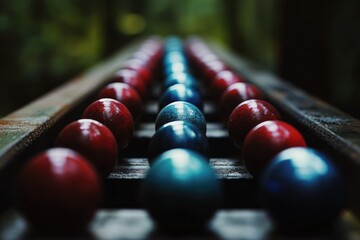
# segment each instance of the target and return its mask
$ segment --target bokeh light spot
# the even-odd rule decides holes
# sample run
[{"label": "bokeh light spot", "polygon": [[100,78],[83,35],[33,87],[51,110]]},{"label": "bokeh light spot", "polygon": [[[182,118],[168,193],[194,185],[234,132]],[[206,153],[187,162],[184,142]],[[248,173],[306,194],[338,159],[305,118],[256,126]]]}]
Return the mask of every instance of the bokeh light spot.
[{"label": "bokeh light spot", "polygon": [[141,33],[145,28],[146,24],[145,20],[144,19],[141,15],[130,13],[132,14],[125,14],[119,17],[118,23],[117,23],[119,31],[127,35],[133,35]]}]

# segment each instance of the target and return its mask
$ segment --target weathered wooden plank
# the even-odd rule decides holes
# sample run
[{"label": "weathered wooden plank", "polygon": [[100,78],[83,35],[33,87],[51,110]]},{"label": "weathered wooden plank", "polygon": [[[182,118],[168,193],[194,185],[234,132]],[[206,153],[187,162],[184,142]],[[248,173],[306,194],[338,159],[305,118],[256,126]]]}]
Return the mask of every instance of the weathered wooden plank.
[{"label": "weathered wooden plank", "polygon": [[109,78],[120,66],[138,44],[137,42],[116,54],[108,60],[103,62],[81,75],[14,112],[0,119],[0,212],[7,208],[9,205],[13,204],[12,200],[13,188],[16,175],[18,170],[29,156],[35,154],[36,152],[52,146],[56,136],[63,126],[71,121],[80,117],[84,107],[92,101],[100,88],[107,83]]},{"label": "weathered wooden plank", "polygon": [[[142,183],[150,167],[147,158],[123,158],[105,182],[106,198],[104,206],[113,208],[122,207],[141,207],[138,194]],[[257,183],[246,169],[242,162],[239,158],[211,158],[209,162],[216,174],[222,184],[224,201],[223,206],[227,208],[234,207],[247,207],[258,208],[258,202],[256,198],[257,192]]]},{"label": "weathered wooden plank", "polygon": [[[143,121],[151,122],[155,122],[158,111],[159,113],[158,104],[157,100],[152,100],[147,103],[147,107],[145,109],[146,112],[145,112],[143,117]],[[211,101],[205,101],[204,104],[204,114],[207,121],[208,122],[216,122],[218,121],[218,117],[216,109],[216,105]]]},{"label": "weathered wooden plank", "polygon": [[[228,136],[228,132],[222,123],[216,122],[207,123],[207,131],[206,135],[210,146],[210,157],[214,158],[223,157],[229,157],[238,156],[240,159],[240,152],[234,145],[231,141]],[[147,158],[148,145],[152,137],[155,133],[155,122],[141,122],[136,128],[134,135],[134,137],[127,148],[119,155],[122,157],[131,157],[133,158],[140,157]]]},{"label": "weathered wooden plank", "polygon": [[[336,158],[344,170],[349,170],[348,177],[352,201],[359,202],[359,193],[355,185],[350,180],[359,181],[359,163],[360,125],[358,121],[265,72],[254,68],[245,61],[223,50],[219,50],[219,54],[233,67],[262,89],[269,100],[279,109],[286,119],[301,129],[312,146],[318,146],[322,147]],[[106,80],[107,76],[113,72],[126,54],[124,52],[93,70],[10,115],[0,121],[0,145],[0,170],[13,160],[19,152],[26,151],[40,139],[50,140],[44,135],[77,105],[89,98]],[[224,192],[224,208],[252,208],[257,207],[256,197],[257,183],[252,180],[240,160],[240,154],[230,142],[226,131],[217,118],[214,104],[205,104],[205,113],[209,122],[207,135],[212,149],[212,158],[209,162],[214,168],[223,184]],[[149,168],[145,158],[148,143],[154,132],[154,117],[157,112],[156,103],[151,102],[143,121],[148,118],[149,123],[141,123],[138,127],[133,141],[121,155],[125,159],[105,182],[106,200],[105,207],[138,208],[139,204],[136,200],[139,188],[146,172]],[[169,236],[155,229],[154,225],[143,210],[127,210],[100,210],[92,225],[91,230],[84,238],[144,238],[165,238]],[[264,212],[240,210],[241,214],[231,210],[219,212],[210,225],[210,232],[192,233],[191,237],[207,239],[212,238],[235,239],[242,238],[253,239],[266,237],[268,230],[261,224],[269,220],[263,220]],[[19,239],[38,238],[40,233],[31,232],[16,214],[3,214],[0,221],[0,239],[6,231],[7,236],[15,235]],[[254,213],[262,213],[256,217],[252,217]],[[135,232],[140,226],[143,231]],[[356,210],[357,203],[351,206]],[[126,157],[138,157],[130,159],[126,160]],[[352,233],[347,228],[347,234]],[[331,228],[327,233],[332,233]],[[188,238],[188,235],[180,237]]]},{"label": "weathered wooden plank", "polygon": [[320,232],[304,233],[300,236],[296,233],[287,233],[277,230],[263,210],[249,210],[239,209],[219,210],[204,228],[196,231],[167,232],[157,226],[145,210],[139,209],[130,209],[106,210],[104,209],[98,210],[94,218],[85,231],[71,236],[45,233],[41,231],[36,231],[32,229],[17,211],[10,209],[0,217],[0,239],[20,240],[25,239],[129,239],[249,239],[253,240],[268,239],[295,239],[299,240],[312,239],[326,239],[330,240],[335,239],[352,240],[360,237],[356,223],[353,216],[348,212],[344,212],[336,227]]},{"label": "weathered wooden plank", "polygon": [[72,80],[67,83],[32,102],[20,109],[8,115],[0,120],[0,169],[16,156],[17,153],[22,151],[34,143],[41,137],[64,116],[87,99],[106,83],[109,77],[120,67],[121,63],[129,54],[132,50],[132,46],[118,53],[112,58],[104,62]]},{"label": "weathered wooden plank", "polygon": [[246,77],[249,82],[253,83],[261,89],[272,104],[276,105],[281,111],[291,117],[291,119],[301,125],[305,126],[310,130],[321,140],[326,142],[330,145],[337,151],[342,152],[354,161],[360,163],[360,121],[346,114],[315,97],[309,95],[292,85],[278,78],[270,73],[254,67],[253,65],[245,60],[228,52],[223,51],[219,51],[219,53],[229,65]]},{"label": "weathered wooden plank", "polygon": [[[147,172],[150,168],[147,158],[123,158],[110,175],[107,179],[140,179],[140,180],[145,178]],[[240,160],[236,158],[232,159],[230,158],[211,158],[209,162],[210,166],[213,168],[219,179],[252,179],[251,175]]]},{"label": "weathered wooden plank", "polygon": [[327,152],[331,155],[337,165],[341,168],[346,179],[349,192],[349,202],[352,210],[360,216],[360,189],[357,183],[360,183],[360,121],[354,118],[319,99],[310,95],[290,84],[278,78],[272,74],[256,67],[252,63],[217,46],[213,45],[216,52],[235,70],[244,75],[249,82],[254,84],[260,88],[271,103],[280,110],[285,119],[300,129],[305,136],[310,146],[318,147]]}]

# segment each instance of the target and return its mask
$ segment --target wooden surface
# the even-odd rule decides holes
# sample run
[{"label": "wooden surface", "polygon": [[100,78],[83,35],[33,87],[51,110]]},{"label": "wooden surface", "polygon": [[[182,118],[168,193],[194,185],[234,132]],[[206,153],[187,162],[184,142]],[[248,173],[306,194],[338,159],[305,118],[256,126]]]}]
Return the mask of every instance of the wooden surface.
[{"label": "wooden surface", "polygon": [[[205,228],[198,232],[176,233],[165,232],[158,228],[145,211],[136,209],[136,210],[123,209],[121,210],[99,210],[94,219],[90,224],[88,230],[76,236],[71,236],[72,239],[190,239],[263,239],[270,231],[271,224],[265,213],[261,211],[238,210],[220,211],[215,215],[210,223]],[[55,236],[34,231],[18,213],[14,210],[10,210],[4,214],[0,220],[0,238],[16,240],[25,239],[36,239],[40,238],[49,239],[59,239],[58,235]],[[61,236],[61,238],[68,238],[68,236]]]},{"label": "wooden surface", "polygon": [[111,59],[94,68],[42,97],[32,102],[20,109],[8,115],[0,120],[0,169],[16,156],[16,154],[32,144],[68,113],[85,101],[92,95],[98,91],[100,87],[104,85],[108,79],[119,67],[121,63],[131,51],[131,47],[125,50],[127,51],[122,51]]},{"label": "wooden surface", "polygon": [[[139,190],[149,168],[148,162],[146,158],[123,158],[111,175],[108,178],[105,182],[106,198],[103,207],[110,208],[137,208],[141,207],[140,200],[138,197]],[[248,172],[239,159],[235,158],[211,158],[210,162],[222,184],[223,190],[223,208],[227,208],[227,209],[239,207],[244,208],[260,208],[256,198],[257,194],[257,183]]]},{"label": "wooden surface", "polygon": [[[216,107],[213,103],[206,101],[204,109],[204,113],[207,120],[207,136],[210,146],[210,164],[216,172],[218,177],[221,181],[224,189],[224,208],[242,207],[259,208],[256,198],[257,192],[257,183],[246,169],[241,159],[241,154],[237,148],[233,145],[228,136],[228,132],[225,128],[224,124],[217,120]],[[128,147],[120,155],[120,159],[118,165],[114,171],[109,177],[105,183],[106,191],[106,200],[103,207],[112,208],[117,208],[121,207],[136,208],[141,207],[138,197],[138,192],[149,168],[149,164],[147,158],[147,147],[151,139],[155,132],[155,121],[158,110],[156,101],[151,100],[146,104],[143,116],[143,121],[137,125],[134,137]],[[244,199],[244,193],[246,193],[246,197]]]},{"label": "wooden surface", "polygon": [[243,59],[228,52],[218,48],[219,55],[232,67],[237,71],[246,77],[249,82],[254,84],[260,88],[265,94],[267,98],[282,114],[285,118],[299,129],[304,134],[309,145],[321,149],[330,154],[346,178],[349,196],[349,202],[350,206],[355,213],[360,217],[360,188],[358,184],[360,181],[360,121],[346,114],[315,97],[311,96],[290,84],[263,70],[258,68],[253,64]]},{"label": "wooden surface", "polygon": [[0,119],[0,197],[0,212],[12,203],[11,195],[14,178],[18,170],[30,156],[43,149],[52,146],[54,138],[65,124],[80,117],[84,107],[92,101],[100,88],[107,82],[110,76],[114,73],[133,50],[137,43],[116,54],[110,59],[98,65],[86,72],[56,89],[37,99],[20,109]]},{"label": "wooden surface", "polygon": [[[262,239],[270,238],[275,239],[333,239],[360,239],[358,223],[350,212],[344,213],[339,223],[322,232],[298,237],[291,236],[274,228],[270,220],[257,204],[257,183],[246,170],[241,160],[241,153],[231,144],[226,131],[216,113],[216,105],[208,100],[205,105],[205,113],[208,123],[207,136],[212,149],[210,163],[214,168],[224,188],[224,204],[205,229],[195,233],[178,232],[175,236],[157,228],[138,202],[137,195],[138,190],[149,166],[146,158],[148,142],[154,133],[154,123],[157,112],[156,96],[147,102],[146,110],[141,123],[137,126],[134,138],[127,149],[120,154],[120,161],[115,170],[105,182],[106,197],[101,209],[97,213],[87,232],[70,237],[74,239],[141,239],[145,238],[162,239],[174,238],[183,239]],[[127,51],[122,52],[99,66],[19,110],[0,120],[0,189],[2,194],[9,195],[12,189],[12,182],[17,170],[30,154],[52,145],[53,138],[64,125],[77,117],[107,79],[117,68],[132,49],[127,47]],[[238,57],[224,50],[218,49],[218,54],[236,70],[257,86],[262,89],[269,101],[278,108],[286,120],[297,126],[305,136],[310,146],[319,148],[332,155],[348,180],[351,209],[357,212],[360,201],[358,184],[359,180],[360,142],[360,126],[359,121],[306,94],[272,75],[254,67]],[[16,211],[7,207],[12,204],[1,202],[3,213],[0,217],[0,239],[58,238],[60,236],[46,236],[31,229]]]},{"label": "wooden surface", "polygon": [[121,239],[226,239],[233,240],[237,239],[254,240],[272,239],[277,240],[303,240],[307,239],[316,240],[333,240],[337,239],[348,240],[355,240],[359,239],[358,229],[359,227],[353,216],[348,212],[344,212],[334,228],[324,229],[315,233],[309,233],[287,232],[274,228],[274,226],[264,211],[258,210],[235,209],[218,211],[204,228],[197,231],[179,232],[168,232],[161,229],[153,222],[147,212],[140,209],[127,209],[109,210],[103,209],[98,211],[93,220],[85,231],[74,235],[62,235],[45,233],[32,229],[22,217],[14,209],[10,209],[0,217],[0,239],[9,240],[38,239],[102,239],[106,240]]}]

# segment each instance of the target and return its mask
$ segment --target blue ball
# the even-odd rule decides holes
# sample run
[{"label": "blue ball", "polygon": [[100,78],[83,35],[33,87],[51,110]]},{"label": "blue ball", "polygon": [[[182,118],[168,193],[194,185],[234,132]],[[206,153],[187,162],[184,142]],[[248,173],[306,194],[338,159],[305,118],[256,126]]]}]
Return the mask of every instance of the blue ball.
[{"label": "blue ball", "polygon": [[316,150],[302,147],[295,147],[283,151],[276,155],[264,172],[260,184],[260,195],[264,205],[270,215],[279,226],[288,229],[317,229],[328,226],[336,220],[345,204],[345,193],[343,180],[339,172],[326,155]]},{"label": "blue ball", "polygon": [[185,56],[181,50],[177,50],[179,51],[172,51],[165,53],[163,61],[164,67],[169,66],[167,65],[172,64],[178,62],[182,63],[187,64],[187,60]]},{"label": "blue ball", "polygon": [[195,89],[198,91],[200,91],[199,83],[191,74],[183,72],[176,72],[167,76],[165,80],[162,85],[165,90],[171,86],[175,85],[176,84],[183,84],[187,86]]},{"label": "blue ball", "polygon": [[182,41],[179,37],[175,36],[169,36],[165,41],[165,50],[166,52],[169,51],[176,49],[181,49],[183,44],[182,45]]},{"label": "blue ball", "polygon": [[170,103],[177,101],[183,101],[188,102],[194,105],[200,109],[201,110],[203,110],[203,101],[199,92],[195,89],[191,87],[189,87],[183,84],[175,84],[168,88],[161,96],[159,100],[159,110],[160,110]]},{"label": "blue ball", "polygon": [[207,222],[213,215],[220,206],[222,201],[222,192],[221,187],[213,170],[205,158],[201,155],[193,151],[184,149],[174,149],[165,152],[158,156],[146,176],[141,189],[141,198],[151,217],[159,224],[164,227],[174,228],[185,227],[199,227]]},{"label": "blue ball", "polygon": [[161,110],[157,116],[155,123],[156,131],[165,124],[170,122],[177,121],[182,121],[190,123],[194,125],[200,129],[206,135],[206,120],[204,114],[195,106],[193,104],[181,101],[177,101],[167,105]]},{"label": "blue ball", "polygon": [[174,62],[172,63],[167,65],[164,69],[165,76],[168,76],[174,73],[182,72],[184,73],[188,73],[190,72],[189,67],[186,63],[182,62]]},{"label": "blue ball", "polygon": [[162,126],[153,136],[150,141],[148,148],[148,158],[151,165],[154,158],[160,154],[168,150],[178,148],[183,148],[192,150],[197,152],[208,158],[209,154],[209,144],[207,139],[204,133],[199,129],[195,126],[189,123],[182,121],[173,121],[175,122],[170,122]]}]

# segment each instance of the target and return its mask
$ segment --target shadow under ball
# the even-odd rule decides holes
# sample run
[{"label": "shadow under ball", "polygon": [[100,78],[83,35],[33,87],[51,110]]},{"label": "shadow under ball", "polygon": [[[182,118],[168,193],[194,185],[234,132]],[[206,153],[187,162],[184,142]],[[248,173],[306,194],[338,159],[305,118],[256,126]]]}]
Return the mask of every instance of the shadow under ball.
[{"label": "shadow under ball", "polygon": [[222,194],[221,187],[213,170],[205,157],[193,151],[185,149],[174,149],[165,152],[156,157],[153,164],[144,180],[140,195],[143,203],[153,219],[162,227],[168,228],[200,228],[209,220],[220,206],[222,201]]},{"label": "shadow under ball", "polygon": [[204,104],[201,96],[199,92],[195,89],[191,87],[187,86],[183,84],[175,84],[170,87],[166,90],[164,92],[161,96],[159,100],[159,111],[167,105],[173,102],[178,101],[183,101],[188,102],[194,105],[200,109],[202,112],[203,110],[203,106]]},{"label": "shadow under ball", "polygon": [[205,135],[207,126],[206,125],[206,120],[204,114],[195,106],[193,104],[181,101],[177,101],[169,104],[162,109],[157,116],[155,123],[156,131],[165,124],[174,121],[182,121],[190,123],[198,127]]},{"label": "shadow under ball", "polygon": [[160,128],[158,130],[151,139],[148,148],[148,159],[150,164],[152,164],[155,157],[168,150],[178,148],[182,148],[192,150],[201,154],[206,158],[210,157],[209,156],[209,144],[207,139],[204,133],[199,129],[195,126],[189,123],[182,121],[174,121],[166,124]]}]

